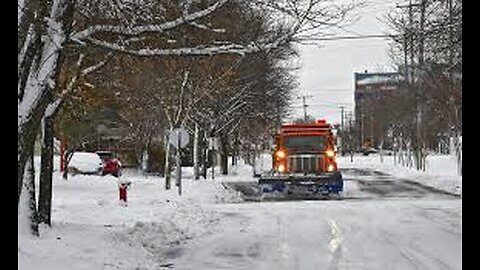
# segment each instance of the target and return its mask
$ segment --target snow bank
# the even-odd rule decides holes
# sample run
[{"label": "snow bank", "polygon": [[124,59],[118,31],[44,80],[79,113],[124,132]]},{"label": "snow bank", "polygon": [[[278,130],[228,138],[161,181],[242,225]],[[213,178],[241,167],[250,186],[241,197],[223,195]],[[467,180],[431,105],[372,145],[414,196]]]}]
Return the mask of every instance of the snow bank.
[{"label": "snow bank", "polygon": [[52,229],[41,228],[40,238],[31,237],[26,229],[26,219],[19,214],[18,247],[18,257],[19,269],[159,269],[169,256],[174,256],[178,245],[195,237],[214,232],[219,218],[215,211],[203,209],[202,205],[229,202],[237,202],[242,199],[237,192],[225,188],[219,180],[203,179],[193,180],[192,168],[182,168],[183,195],[178,197],[178,190],[172,176],[172,190],[165,190],[164,178],[158,177],[147,177],[133,171],[125,173],[122,178],[132,182],[127,193],[128,205],[123,207],[118,201],[118,179],[112,176],[84,175],[69,176],[69,180],[63,180],[59,171],[54,173],[53,181],[54,187],[52,215]]},{"label": "snow bank", "polygon": [[342,168],[367,168],[387,173],[395,176],[396,177],[416,181],[424,185],[426,185],[455,194],[462,196],[462,176],[456,175],[456,165],[455,161],[451,156],[443,155],[431,155],[427,157],[426,166],[426,172],[418,171],[413,168],[404,167],[399,164],[394,164],[394,156],[383,156],[384,161],[382,163],[379,155],[370,155],[368,156],[354,156],[353,162],[350,162],[350,156],[338,157],[339,167]]}]

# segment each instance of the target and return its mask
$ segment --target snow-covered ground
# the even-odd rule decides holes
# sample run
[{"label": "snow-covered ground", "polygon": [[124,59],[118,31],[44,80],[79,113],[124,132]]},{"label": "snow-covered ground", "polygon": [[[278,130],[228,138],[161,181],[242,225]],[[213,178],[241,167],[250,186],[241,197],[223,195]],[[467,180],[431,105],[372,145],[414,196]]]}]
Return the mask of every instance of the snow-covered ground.
[{"label": "snow-covered ground", "polygon": [[428,155],[426,162],[426,170],[425,172],[402,166],[394,163],[394,156],[384,156],[382,163],[379,155],[373,155],[365,156],[359,155],[354,157],[352,163],[349,156],[339,157],[338,161],[340,168],[367,168],[387,173],[393,175],[398,178],[403,178],[419,182],[420,183],[426,185],[452,193],[462,195],[462,176],[458,176],[455,161],[453,157],[449,155]]},{"label": "snow-covered ground", "polygon": [[112,176],[88,176],[84,175],[70,176],[66,182],[57,171],[54,175],[54,196],[52,214],[52,229],[41,229],[41,235],[38,239],[30,237],[26,231],[23,217],[19,215],[19,236],[18,259],[19,269],[119,269],[157,269],[160,258],[151,258],[152,254],[162,255],[172,245],[211,231],[211,224],[219,220],[214,211],[203,210],[202,204],[233,202],[241,200],[237,193],[226,189],[217,181],[210,180],[202,181],[194,181],[191,176],[191,169],[183,168],[183,195],[179,198],[177,189],[172,181],[173,189],[165,191],[163,178],[125,173],[122,178],[130,180],[132,184],[128,192],[128,206],[122,206],[118,199],[118,181]]},{"label": "snow-covered ground", "polygon": [[[52,228],[41,228],[41,237],[31,237],[25,229],[24,219],[19,216],[18,244],[18,269],[165,269],[265,269],[461,269],[461,226],[462,210],[461,199],[386,200],[381,202],[374,200],[241,203],[240,194],[225,187],[224,182],[253,181],[253,169],[243,163],[231,169],[232,175],[222,177],[216,169],[215,180],[193,180],[191,168],[183,168],[183,194],[179,197],[173,181],[171,190],[165,191],[163,178],[143,176],[132,171],[125,173],[121,178],[131,180],[127,206],[119,205],[117,179],[110,176],[75,176],[63,181],[58,171],[54,175],[54,195],[52,219]],[[428,172],[419,172],[393,165],[386,156],[383,165],[376,156],[355,156],[352,164],[348,157],[339,157],[340,166],[347,168],[369,168],[393,174],[399,178],[412,180],[446,189],[459,186],[453,190],[461,192],[461,177],[455,176],[455,169],[448,169],[448,157],[431,157]]]}]

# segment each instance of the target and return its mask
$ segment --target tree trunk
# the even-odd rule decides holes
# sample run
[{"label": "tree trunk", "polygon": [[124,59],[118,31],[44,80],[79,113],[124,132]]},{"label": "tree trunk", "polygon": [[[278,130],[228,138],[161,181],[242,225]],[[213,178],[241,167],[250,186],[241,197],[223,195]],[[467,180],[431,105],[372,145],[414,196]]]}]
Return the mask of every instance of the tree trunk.
[{"label": "tree trunk", "polygon": [[420,170],[420,149],[417,149],[415,146],[412,150],[413,159],[415,167],[416,170]]},{"label": "tree trunk", "polygon": [[65,155],[66,143],[64,138],[62,135],[61,139],[60,154],[60,172],[64,172],[66,168],[65,165]]},{"label": "tree trunk", "polygon": [[462,140],[461,136],[457,135],[455,135],[455,145],[454,150],[457,168],[457,174],[461,176],[462,176],[463,172],[462,165]]},{"label": "tree trunk", "polygon": [[194,179],[197,180],[199,179],[199,131],[198,124],[195,124],[194,138],[193,145],[193,163]]},{"label": "tree trunk", "polygon": [[36,129],[37,126],[33,126],[34,122],[29,122],[29,127],[31,124],[31,129],[26,129],[22,134],[18,134],[18,188],[17,199],[17,205],[18,207],[23,186],[23,182],[27,175],[23,175],[28,171],[26,166],[29,161],[31,155],[33,155],[34,147],[35,143]]},{"label": "tree trunk", "polygon": [[221,135],[220,138],[221,147],[220,148],[220,161],[221,173],[224,175],[228,175],[228,149],[228,140],[226,136],[227,135]]},{"label": "tree trunk", "polygon": [[[166,142],[167,142],[165,154],[165,186],[166,190],[169,190],[171,187],[171,171],[170,156],[171,148],[169,140],[167,135]],[[170,132],[174,129],[170,128]]]},{"label": "tree trunk", "polygon": [[393,157],[394,165],[398,164],[397,163],[397,151],[395,148],[393,151]]},{"label": "tree trunk", "polygon": [[379,146],[380,150],[380,160],[382,164],[384,160],[383,157],[383,141],[382,139]]},{"label": "tree trunk", "polygon": [[457,154],[457,171],[458,175],[462,176],[463,175],[462,158],[462,149],[460,148],[458,153]]},{"label": "tree trunk", "polygon": [[27,191],[28,201],[29,214],[30,230],[33,235],[38,236],[39,234],[38,226],[37,211],[36,199],[35,184],[35,179],[34,160],[33,151],[32,151],[27,162],[25,166],[25,191]]},{"label": "tree trunk", "polygon": [[221,155],[220,153],[221,163],[221,173],[224,175],[228,175],[228,169],[229,165],[228,161],[229,157],[228,153],[222,153]]},{"label": "tree trunk", "polygon": [[[33,52],[33,59],[35,59],[35,68],[31,69],[20,78],[18,82],[19,87],[18,106],[18,138],[17,142],[18,156],[18,201],[20,197],[26,164],[30,154],[33,150],[36,133],[49,101],[48,94],[54,90],[50,82],[57,82],[63,57],[63,45],[67,40],[71,30],[75,0],[60,0],[54,2],[50,7],[47,1],[41,3],[38,7],[39,17],[39,21],[35,22],[35,35],[43,37],[46,34],[53,35],[48,39],[39,39],[42,43],[37,43],[27,54]],[[49,17],[51,23],[47,23],[44,16],[49,10],[52,11]],[[63,28],[56,28],[59,24]]]},{"label": "tree trunk", "polygon": [[206,132],[204,132],[203,141],[203,149],[202,168],[202,177],[205,179],[207,179],[207,166],[209,154],[209,148],[208,144],[207,139],[208,138]]},{"label": "tree trunk", "polygon": [[426,159],[428,155],[428,152],[426,146],[423,147],[422,156],[422,171],[426,171]]},{"label": "tree trunk", "polygon": [[44,223],[50,226],[51,224],[51,215],[52,193],[52,186],[53,164],[53,142],[54,138],[53,133],[54,133],[53,126],[53,117],[45,117],[43,123],[43,139],[41,155],[41,166],[40,179],[39,194],[38,211],[39,223]]},{"label": "tree trunk", "polygon": [[64,180],[68,180],[68,166],[70,161],[73,156],[74,152],[75,151],[71,149],[67,149],[65,153],[64,164],[65,167],[63,173],[62,177]]},{"label": "tree trunk", "polygon": [[399,145],[398,156],[399,162],[401,166],[405,166],[404,152],[403,145],[403,141],[401,137],[399,140]]},{"label": "tree trunk", "polygon": [[232,166],[236,166],[238,163],[239,149],[238,140],[238,136],[240,135],[235,135],[237,136],[234,141],[233,145],[232,158]]},{"label": "tree trunk", "polygon": [[413,161],[412,154],[413,154],[411,142],[409,141],[407,144],[407,155],[408,167],[411,168],[413,167]]},{"label": "tree trunk", "polygon": [[143,150],[141,161],[141,171],[146,174],[149,172],[149,165],[148,167],[149,161],[149,156],[148,151],[149,153],[148,144]]},{"label": "tree trunk", "polygon": [[137,170],[143,173],[144,172],[143,168],[144,160],[144,156],[145,148],[143,147],[143,143],[141,146],[137,144],[136,143],[135,152],[134,150],[136,164]]},{"label": "tree trunk", "polygon": [[[257,144],[255,141],[254,145],[253,154],[251,155],[252,157],[253,175],[255,176],[259,175],[259,171],[261,171],[261,168],[258,168],[257,157],[258,153],[257,152]],[[272,158],[272,169],[274,166],[274,161]]]}]

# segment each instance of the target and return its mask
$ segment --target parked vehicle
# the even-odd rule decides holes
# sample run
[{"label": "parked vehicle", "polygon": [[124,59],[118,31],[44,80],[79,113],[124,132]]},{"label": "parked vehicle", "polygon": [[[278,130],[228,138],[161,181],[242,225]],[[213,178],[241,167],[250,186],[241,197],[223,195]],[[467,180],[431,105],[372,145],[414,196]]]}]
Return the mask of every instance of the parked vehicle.
[{"label": "parked vehicle", "polygon": [[374,148],[373,148],[369,147],[371,148],[366,148],[362,149],[362,151],[363,155],[368,156],[370,154],[375,154],[379,153],[379,150]]},{"label": "parked vehicle", "polygon": [[112,175],[116,177],[119,177],[121,172],[121,163],[115,156],[112,152],[108,151],[97,151],[96,153],[101,159],[103,163],[102,174],[103,175],[111,174]]},{"label": "parked vehicle", "polygon": [[102,171],[104,166],[102,160],[98,154],[89,152],[74,152],[72,157],[68,165],[67,169],[69,173],[76,174],[100,174]]},{"label": "parked vehicle", "polygon": [[383,150],[379,151],[379,153],[381,152],[382,154],[388,156],[392,156],[394,153],[394,151],[389,149],[381,149]]}]

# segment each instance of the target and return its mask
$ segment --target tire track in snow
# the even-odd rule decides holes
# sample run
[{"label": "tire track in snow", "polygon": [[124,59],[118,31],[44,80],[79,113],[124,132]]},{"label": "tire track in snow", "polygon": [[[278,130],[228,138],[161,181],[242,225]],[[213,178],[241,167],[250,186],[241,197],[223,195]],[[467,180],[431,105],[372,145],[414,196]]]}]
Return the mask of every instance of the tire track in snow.
[{"label": "tire track in snow", "polygon": [[342,253],[342,237],[340,228],[334,220],[330,220],[328,221],[331,231],[331,235],[332,237],[328,245],[328,248],[330,252],[329,255],[329,265],[328,269],[331,270],[338,269]]},{"label": "tire track in snow", "polygon": [[[408,269],[434,269],[443,270],[452,269],[449,265],[436,256],[433,255],[427,252],[420,247],[417,247],[411,243],[407,243],[390,232],[386,231],[382,231],[379,235],[380,235],[381,239],[393,247],[396,247],[402,257],[410,266]],[[431,263],[435,264],[434,268]]]},{"label": "tire track in snow", "polygon": [[280,256],[282,260],[280,261],[283,261],[288,262],[290,258],[290,254],[289,247],[286,243],[285,234],[284,224],[283,223],[280,216],[277,216],[278,234],[280,236],[279,251]]}]

